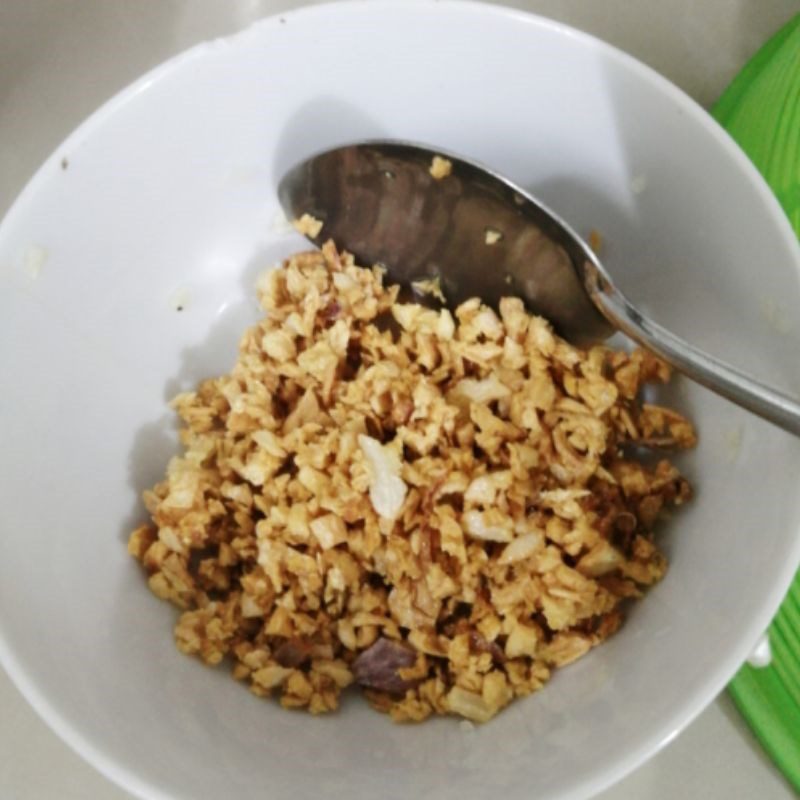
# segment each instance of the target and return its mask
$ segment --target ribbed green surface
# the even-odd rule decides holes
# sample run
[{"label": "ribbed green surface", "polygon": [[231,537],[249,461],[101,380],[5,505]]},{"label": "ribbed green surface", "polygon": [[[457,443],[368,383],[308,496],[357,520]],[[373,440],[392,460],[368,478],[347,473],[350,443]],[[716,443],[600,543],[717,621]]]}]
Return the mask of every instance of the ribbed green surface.
[{"label": "ribbed green surface", "polygon": [[[740,145],[764,176],[781,203],[800,238],[800,13],[758,52],[728,88],[714,109],[714,115]],[[800,572],[768,631],[773,656],[771,666],[756,669],[745,664],[730,684],[729,690],[739,709],[773,759],[796,789],[800,793]]]}]

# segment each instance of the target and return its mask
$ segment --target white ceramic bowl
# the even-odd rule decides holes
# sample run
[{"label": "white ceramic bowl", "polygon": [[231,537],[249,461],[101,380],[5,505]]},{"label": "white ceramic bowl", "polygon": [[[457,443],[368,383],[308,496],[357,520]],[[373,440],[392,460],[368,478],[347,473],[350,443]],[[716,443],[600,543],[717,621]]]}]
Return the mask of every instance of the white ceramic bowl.
[{"label": "white ceramic bowl", "polygon": [[138,493],[159,478],[176,441],[166,401],[176,390],[231,366],[239,333],[256,315],[251,286],[258,270],[304,244],[299,237],[275,226],[275,183],[285,166],[317,149],[365,137],[397,137],[437,144],[488,163],[536,193],[582,231],[598,228],[605,236],[607,266],[633,300],[684,337],[793,392],[800,392],[799,260],[796,242],[778,206],[748,161],[702,110],[661,77],[614,49],[560,25],[515,12],[470,3],[398,1],[321,6],[263,21],[239,36],[197,47],[150,73],[93,115],[44,164],[0,227],[0,440],[0,652],[4,665],[36,709],[79,753],[132,793],[148,798],[291,797],[575,798],[588,796],[632,770],[680,730],[723,688],[769,621],[800,559],[799,443],[694,386],[680,382],[673,398],[696,419],[702,444],[681,463],[697,487],[697,498],[664,533],[673,568],[611,641],[557,676],[544,691],[514,705],[487,726],[468,732],[449,719],[397,727],[353,697],[338,715],[316,720],[257,700],[223,673],[177,654],[172,641],[173,610],[147,592],[139,568],[125,552],[126,533],[144,516]]}]

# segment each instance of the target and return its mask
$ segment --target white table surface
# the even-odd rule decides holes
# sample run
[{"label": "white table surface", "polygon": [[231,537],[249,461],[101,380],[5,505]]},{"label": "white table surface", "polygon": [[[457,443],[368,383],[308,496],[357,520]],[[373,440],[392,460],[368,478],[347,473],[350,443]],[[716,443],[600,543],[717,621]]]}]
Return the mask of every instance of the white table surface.
[{"label": "white table surface", "polygon": [[[157,63],[201,40],[230,33],[263,16],[307,4],[293,0],[0,0],[0,214],[4,213],[37,166],[80,121],[115,92]],[[653,66],[706,106],[713,101],[755,50],[800,8],[800,0],[507,0],[506,4],[540,13],[596,34]],[[601,796],[602,800],[671,800],[678,798],[785,800],[796,796],[760,748],[724,693],[687,729],[646,765]],[[34,713],[0,669],[0,800],[130,800],[130,795],[108,782],[60,741]]]}]

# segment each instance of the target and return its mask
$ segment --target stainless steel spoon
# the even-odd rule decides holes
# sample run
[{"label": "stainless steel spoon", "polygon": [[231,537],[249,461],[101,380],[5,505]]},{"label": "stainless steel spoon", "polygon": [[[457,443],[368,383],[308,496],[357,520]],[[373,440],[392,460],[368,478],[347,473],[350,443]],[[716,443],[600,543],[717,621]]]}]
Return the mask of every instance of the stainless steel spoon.
[{"label": "stainless steel spoon", "polygon": [[[796,435],[800,435],[800,405],[796,400],[763,384],[690,345],[640,313],[614,285],[594,252],[563,220],[512,182],[481,166],[441,151],[396,141],[366,141],[323,152],[295,166],[281,180],[278,192],[283,209],[291,219],[307,213],[324,222],[319,236],[310,238],[316,243],[331,238],[363,264],[383,264],[392,280],[407,286],[418,280],[438,278],[447,302],[455,305],[473,296],[493,305],[504,295],[522,297],[532,311],[547,318],[564,338],[580,346],[602,341],[618,329],[665,360],[676,369],[725,398]],[[448,175],[436,177],[432,164],[436,155],[449,163],[440,165]]]}]

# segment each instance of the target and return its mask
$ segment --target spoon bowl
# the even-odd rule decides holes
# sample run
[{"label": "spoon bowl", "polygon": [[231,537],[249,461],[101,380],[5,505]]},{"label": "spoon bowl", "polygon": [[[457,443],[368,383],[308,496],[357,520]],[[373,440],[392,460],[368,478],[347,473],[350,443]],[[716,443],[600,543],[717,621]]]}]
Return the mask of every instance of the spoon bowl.
[{"label": "spoon bowl", "polygon": [[[278,193],[285,211],[292,219],[307,212],[324,223],[314,242],[332,238],[366,264],[383,263],[394,281],[407,286],[419,280],[438,280],[448,303],[455,305],[476,296],[492,306],[509,293],[523,298],[532,310],[550,320],[562,335],[577,343],[588,344],[606,339],[614,329],[588,297],[582,284],[578,267],[588,257],[598,270],[603,269],[593,254],[563,220],[516,185],[487,168],[444,152],[397,141],[363,143],[329,150],[299,164],[282,178]],[[433,161],[448,174],[436,177]]]}]

